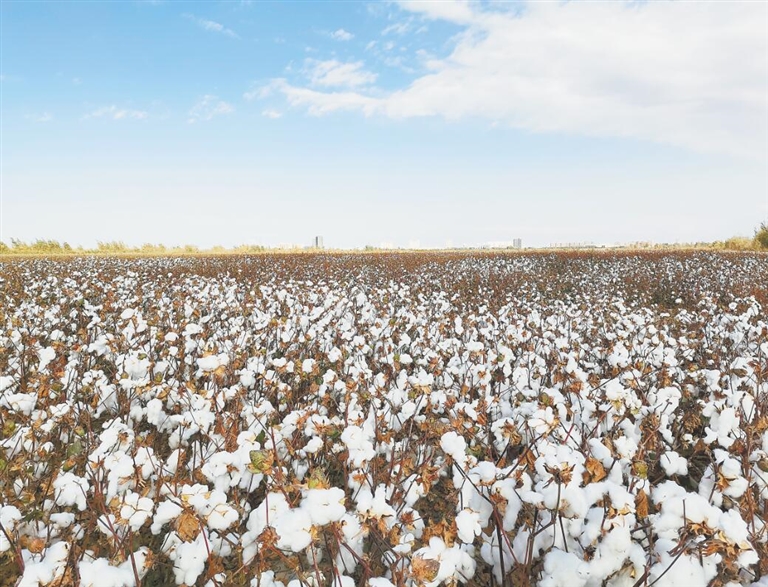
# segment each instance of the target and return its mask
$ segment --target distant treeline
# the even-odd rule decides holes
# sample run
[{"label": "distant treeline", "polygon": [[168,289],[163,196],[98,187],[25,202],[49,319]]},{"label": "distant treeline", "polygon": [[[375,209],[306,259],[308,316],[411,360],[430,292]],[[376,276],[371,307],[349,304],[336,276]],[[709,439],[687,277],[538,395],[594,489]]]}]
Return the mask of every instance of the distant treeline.
[{"label": "distant treeline", "polygon": [[[305,250],[299,247],[291,249],[274,249],[256,245],[242,245],[230,248],[216,246],[206,249],[191,245],[169,247],[164,245],[147,243],[136,247],[129,246],[121,241],[99,242],[95,248],[72,247],[69,243],[50,240],[39,239],[29,243],[15,239],[11,239],[10,245],[0,241],[0,255],[88,255],[118,255],[122,254],[151,255],[238,254],[260,253],[266,251]],[[753,250],[768,250],[768,222],[763,222],[752,237],[733,237],[723,241],[690,243],[669,245],[665,244],[637,243],[622,248],[659,249],[682,248],[746,251]],[[362,250],[372,252],[388,250],[382,248],[367,246]],[[311,246],[306,248],[312,250]]]},{"label": "distant treeline", "polygon": [[170,247],[165,245],[148,243],[135,247],[127,245],[121,241],[99,242],[95,248],[74,247],[66,242],[61,243],[55,240],[47,239],[39,239],[29,243],[15,239],[11,239],[10,245],[0,241],[0,254],[32,255],[83,254],[137,254],[148,255],[220,253],[254,253],[266,251],[265,247],[256,245],[242,245],[232,248],[227,248],[220,246],[204,249],[191,245],[187,245]]}]

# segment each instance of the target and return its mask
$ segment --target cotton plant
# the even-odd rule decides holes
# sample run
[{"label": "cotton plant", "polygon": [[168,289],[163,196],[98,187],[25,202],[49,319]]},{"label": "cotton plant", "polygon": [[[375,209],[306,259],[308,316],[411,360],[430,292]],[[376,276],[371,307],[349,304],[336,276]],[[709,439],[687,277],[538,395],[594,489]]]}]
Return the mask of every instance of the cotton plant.
[{"label": "cotton plant", "polygon": [[749,587],[765,584],[768,532],[760,515],[768,498],[767,333],[761,284],[768,280],[764,259],[696,255],[582,257],[475,255],[415,256],[406,263],[385,257],[336,256],[278,259],[269,257],[39,260],[5,264],[0,289],[0,427],[0,560],[23,585],[245,584],[290,587],[366,584],[374,587],[460,585],[494,576],[498,584],[524,578],[534,585],[671,585],[697,582]]}]

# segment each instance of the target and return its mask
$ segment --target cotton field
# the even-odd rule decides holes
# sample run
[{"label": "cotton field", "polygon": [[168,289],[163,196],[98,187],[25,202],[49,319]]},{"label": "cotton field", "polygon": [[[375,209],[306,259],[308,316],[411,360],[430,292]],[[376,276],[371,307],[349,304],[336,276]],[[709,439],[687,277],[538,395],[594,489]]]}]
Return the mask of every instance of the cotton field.
[{"label": "cotton field", "polygon": [[0,586],[116,587],[177,585],[275,587],[435,587],[439,585],[574,587],[768,586],[768,257],[759,255],[673,254],[541,254],[533,255],[406,253],[373,255],[275,255],[218,257],[33,259],[0,262]]}]

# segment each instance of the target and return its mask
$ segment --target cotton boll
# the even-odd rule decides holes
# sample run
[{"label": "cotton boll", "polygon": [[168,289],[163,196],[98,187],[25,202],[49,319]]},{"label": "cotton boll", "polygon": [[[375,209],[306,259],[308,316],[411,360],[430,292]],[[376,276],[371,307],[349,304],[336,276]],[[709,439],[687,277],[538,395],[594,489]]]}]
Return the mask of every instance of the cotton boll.
[{"label": "cotton boll", "polygon": [[739,461],[730,456],[728,452],[718,449],[714,449],[715,461],[719,464],[718,476],[721,482],[725,482],[722,490],[722,494],[733,498],[738,498],[742,496],[748,487],[748,482],[742,475],[742,467]]},{"label": "cotton boll", "polygon": [[283,550],[288,550],[294,552],[300,552],[306,548],[311,543],[312,539],[310,532],[312,524],[312,520],[309,514],[300,508],[288,510],[277,516],[272,524],[279,537],[277,543],[277,547]]},{"label": "cotton boll", "polygon": [[477,472],[481,483],[486,484],[490,483],[496,480],[497,469],[494,463],[486,461],[480,461],[473,470]]},{"label": "cotton boll", "polygon": [[154,506],[153,500],[139,495],[133,492],[130,492],[124,496],[122,505],[120,509],[120,517],[134,532],[138,531],[145,522],[151,517]]},{"label": "cotton boll", "polygon": [[[64,512],[60,513],[53,513],[49,515],[50,522],[60,529],[64,529],[69,527],[75,522],[75,516],[73,513]],[[2,541],[3,537],[0,532],[0,552],[2,552]],[[8,527],[2,519],[2,514],[0,514],[0,520],[7,529]]]},{"label": "cotton boll", "polygon": [[153,520],[151,531],[153,535],[158,535],[164,525],[176,519],[183,511],[182,507],[171,501],[162,501],[157,507]]},{"label": "cotton boll", "polygon": [[280,581],[275,579],[275,575],[274,571],[266,571],[251,579],[250,587],[285,587],[284,583]]},{"label": "cotton boll", "polygon": [[633,439],[626,436],[620,436],[614,440],[614,445],[620,457],[627,459],[632,459],[638,450],[637,442]]},{"label": "cotton boll", "polygon": [[659,540],[656,544],[656,551],[659,555],[658,562],[651,567],[648,578],[649,583],[653,583],[655,587],[679,587],[683,585],[707,585],[717,573],[717,564],[709,557],[703,557],[703,566],[699,561],[699,556],[688,554],[683,554],[679,558],[670,554],[677,544],[672,540]]},{"label": "cotton boll", "polygon": [[47,368],[48,364],[54,360],[56,356],[56,352],[54,348],[50,347],[41,348],[38,352],[39,363],[38,366],[38,371],[43,372]]},{"label": "cotton boll", "polygon": [[306,491],[301,503],[301,507],[309,513],[313,525],[325,525],[329,523],[341,520],[346,513],[346,509],[344,505],[345,497],[344,490],[339,488],[332,488],[328,489],[311,489]]},{"label": "cotton boll", "polygon": [[215,575],[205,583],[204,587],[218,587],[224,584],[226,577],[226,573],[221,572]]},{"label": "cotton boll", "polygon": [[241,478],[241,474],[238,465],[241,465],[240,459],[236,454],[224,451],[212,454],[201,467],[201,471],[208,480],[214,484],[215,489],[221,492],[226,492],[231,487],[237,486]]},{"label": "cotton boll", "polygon": [[135,583],[134,575],[131,567],[123,568],[111,566],[108,559],[104,558],[99,558],[92,561],[82,560],[78,566],[81,587],[134,587]]},{"label": "cotton boll", "polygon": [[37,405],[38,397],[36,393],[17,393],[13,394],[5,393],[0,398],[0,405],[25,416],[30,416]]},{"label": "cotton boll", "polygon": [[574,553],[567,553],[557,548],[553,548],[544,558],[544,575],[541,582],[539,583],[540,587],[584,587],[589,579],[589,564],[581,560]]},{"label": "cotton boll", "polygon": [[466,543],[470,543],[474,542],[475,537],[480,535],[482,530],[480,524],[480,518],[478,513],[474,511],[465,508],[456,515],[456,523],[459,539]]},{"label": "cotton boll", "polygon": [[632,538],[629,527],[616,527],[604,536],[600,544],[597,548],[592,559],[589,563],[589,570],[588,574],[591,580],[600,582],[612,575],[622,568],[629,553],[632,542]]},{"label": "cotton boll", "polygon": [[256,378],[254,373],[250,371],[245,370],[240,373],[240,382],[242,386],[246,389],[253,389],[256,383]]},{"label": "cotton boll", "polygon": [[235,509],[225,503],[220,503],[215,505],[206,517],[206,523],[210,529],[219,531],[227,529],[239,519],[239,515]]},{"label": "cotton boll", "polygon": [[[500,546],[497,535],[494,531],[490,537],[481,534],[482,544],[480,551],[482,559],[488,564],[492,566],[494,575],[497,581],[501,584],[502,574],[507,573],[512,568],[514,557],[505,540],[502,540]],[[513,543],[513,547],[516,553],[520,550],[520,555],[522,556],[527,545],[520,549],[516,548],[519,542],[527,542],[528,530],[522,530],[517,535]],[[500,549],[503,553],[503,569],[502,566],[502,560],[500,556]],[[518,555],[518,559],[522,558]]]},{"label": "cotton boll", "polygon": [[319,437],[315,436],[306,444],[303,450],[309,454],[314,454],[318,452],[324,445],[323,440]]},{"label": "cotton boll", "polygon": [[55,501],[58,505],[65,506],[77,505],[78,510],[83,511],[86,509],[86,496],[90,488],[89,484],[87,480],[70,472],[60,473],[53,484],[55,495]]},{"label": "cotton boll", "polygon": [[660,457],[660,463],[664,470],[667,476],[680,475],[688,475],[688,467],[687,460],[674,451],[667,451]]},{"label": "cotton boll", "polygon": [[724,409],[720,412],[716,411],[713,404],[709,404],[702,410],[702,414],[710,417],[710,426],[705,428],[706,434],[703,440],[705,443],[710,444],[716,441],[721,446],[726,449],[730,448],[740,434],[739,430],[740,422],[735,410],[729,407]]},{"label": "cotton boll", "polygon": [[352,552],[344,548],[340,549],[334,561],[337,567],[349,574],[353,573],[357,566],[357,558],[351,553],[353,552],[358,556],[362,556],[364,544],[364,539],[367,534],[367,529],[362,526],[357,516],[347,513],[342,518],[340,522],[343,541]]},{"label": "cotton boll", "polygon": [[742,550],[753,550],[749,540],[750,531],[747,524],[736,509],[731,509],[720,516],[719,525],[728,541],[739,547]]},{"label": "cotton boll", "polygon": [[212,355],[200,358],[196,360],[197,365],[199,370],[205,372],[214,371],[220,367],[225,366],[229,363],[229,359],[228,354],[222,353],[217,355]]},{"label": "cotton boll", "polygon": [[[14,506],[6,505],[0,507],[0,522],[7,533],[12,535],[18,522],[22,519],[22,513]],[[0,553],[8,551],[11,547],[11,545],[5,533],[0,531]]]},{"label": "cotton boll", "polygon": [[16,586],[17,587],[41,587],[46,586],[61,578],[65,572],[70,549],[69,543],[65,542],[58,542],[47,548],[41,560],[37,561],[27,561],[23,574]]},{"label": "cotton boll", "polygon": [[266,528],[269,525],[273,527],[277,518],[289,509],[290,507],[282,493],[269,493],[261,503],[250,514],[246,526],[248,531],[241,536],[241,543],[243,547],[243,559],[248,564],[253,558],[258,550],[257,539]]},{"label": "cotton boll", "polygon": [[6,390],[11,388],[14,384],[16,380],[13,376],[0,376],[0,392],[6,391]]},{"label": "cotton boll", "polygon": [[467,463],[466,448],[466,443],[465,439],[454,431],[446,432],[441,438],[440,443],[441,448],[445,454],[451,456],[455,463],[460,467],[465,468]]},{"label": "cotton boll", "polygon": [[346,446],[349,451],[349,457],[348,462],[355,467],[360,467],[364,462],[372,459],[376,455],[373,445],[366,432],[358,426],[353,425],[346,428],[341,436],[341,440]]},{"label": "cotton boll", "polygon": [[190,542],[179,542],[169,554],[169,557],[175,562],[173,569],[177,585],[185,584],[188,585],[194,585],[198,577],[203,573],[208,557],[208,551],[206,547],[204,532],[200,532],[194,541]]}]

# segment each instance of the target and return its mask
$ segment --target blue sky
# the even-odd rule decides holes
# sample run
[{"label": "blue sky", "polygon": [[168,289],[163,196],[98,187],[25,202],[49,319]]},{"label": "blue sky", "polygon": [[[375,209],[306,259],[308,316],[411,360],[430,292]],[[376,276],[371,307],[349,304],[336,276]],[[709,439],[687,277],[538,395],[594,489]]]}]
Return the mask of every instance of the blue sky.
[{"label": "blue sky", "polygon": [[309,243],[316,233],[336,247],[478,245],[520,238],[534,247],[559,242],[687,242],[748,234],[768,213],[768,4],[749,2],[467,2],[460,0],[409,2],[4,2],[0,4],[1,23],[3,240],[50,238],[88,246],[100,241],[210,245]]}]

